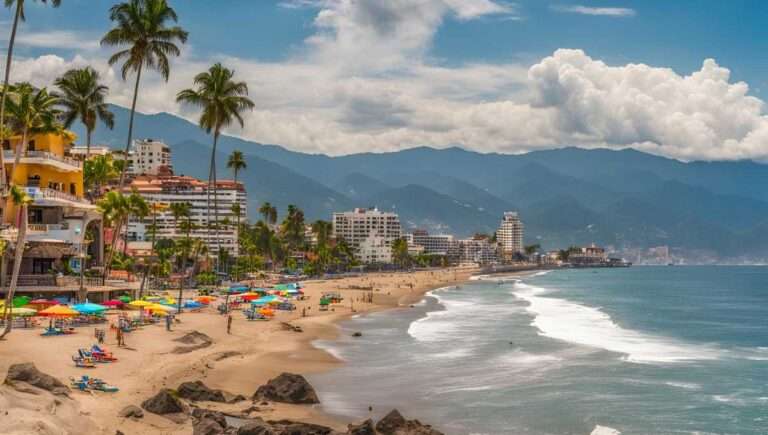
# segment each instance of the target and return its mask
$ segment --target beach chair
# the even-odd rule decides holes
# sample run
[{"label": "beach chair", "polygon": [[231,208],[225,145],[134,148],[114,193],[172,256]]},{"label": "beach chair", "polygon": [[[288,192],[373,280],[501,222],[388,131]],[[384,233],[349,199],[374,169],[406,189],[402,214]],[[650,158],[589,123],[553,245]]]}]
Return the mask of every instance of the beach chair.
[{"label": "beach chair", "polygon": [[77,368],[95,368],[94,360],[88,357],[82,357],[73,356],[72,358],[74,363]]},{"label": "beach chair", "polygon": [[113,356],[113,354],[105,349],[100,347],[97,345],[93,345],[91,349],[91,355],[99,362],[116,362],[117,358]]}]

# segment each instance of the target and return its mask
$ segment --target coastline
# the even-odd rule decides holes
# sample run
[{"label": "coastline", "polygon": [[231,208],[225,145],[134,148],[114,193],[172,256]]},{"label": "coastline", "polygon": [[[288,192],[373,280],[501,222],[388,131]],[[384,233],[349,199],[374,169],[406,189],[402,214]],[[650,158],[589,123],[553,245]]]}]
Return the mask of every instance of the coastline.
[{"label": "coastline", "polygon": [[[84,327],[72,336],[44,338],[39,336],[40,330],[17,330],[0,344],[0,373],[4,373],[13,363],[32,362],[43,372],[53,375],[66,383],[69,377],[79,377],[85,373],[119,386],[120,392],[110,395],[89,395],[78,392],[71,392],[72,402],[63,404],[78,416],[75,420],[63,418],[65,406],[55,405],[60,411],[48,413],[32,398],[19,397],[20,393],[5,385],[0,388],[0,411],[9,411],[3,428],[16,427],[19,433],[88,433],[113,435],[118,430],[128,435],[136,433],[188,434],[192,431],[190,419],[180,423],[147,412],[142,419],[120,418],[117,414],[128,405],[137,406],[163,388],[176,389],[181,382],[201,380],[209,387],[250,398],[260,385],[284,372],[306,375],[331,370],[344,363],[328,352],[313,345],[316,340],[333,340],[339,337],[338,322],[359,314],[407,306],[420,301],[427,292],[439,288],[464,283],[479,270],[469,268],[369,274],[332,280],[314,280],[305,282],[305,293],[309,299],[298,303],[298,310],[291,312],[281,312],[271,322],[249,322],[239,313],[233,313],[232,335],[226,333],[226,318],[209,309],[200,313],[184,313],[170,333],[161,325],[147,326],[127,335],[127,348],[117,348],[114,334],[108,333],[105,344],[118,358],[120,362],[85,371],[74,367],[69,357],[79,349],[93,344],[93,327]],[[271,402],[246,416],[270,420],[288,419],[319,424],[344,432],[349,421],[325,414],[320,406],[288,405]],[[210,346],[187,353],[174,353],[180,343],[173,341],[192,331],[202,332],[213,340]],[[242,416],[251,401],[229,404],[199,402],[197,406]],[[317,303],[322,292],[335,291],[342,293],[344,301],[327,312],[317,312]],[[301,334],[283,326],[285,322],[302,328]],[[368,294],[373,294],[372,303],[363,300]],[[307,309],[307,317],[302,317],[302,308]]]}]

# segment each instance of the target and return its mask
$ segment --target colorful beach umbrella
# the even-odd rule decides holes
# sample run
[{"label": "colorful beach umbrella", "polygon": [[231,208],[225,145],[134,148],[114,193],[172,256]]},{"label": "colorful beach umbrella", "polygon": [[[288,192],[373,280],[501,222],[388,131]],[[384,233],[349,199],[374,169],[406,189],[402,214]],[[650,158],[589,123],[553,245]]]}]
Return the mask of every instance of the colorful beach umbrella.
[{"label": "colorful beach umbrella", "polygon": [[56,305],[59,303],[58,302],[51,300],[44,299],[40,298],[42,299],[35,299],[30,301],[28,305],[41,305],[49,306]]},{"label": "colorful beach umbrella", "polygon": [[153,303],[148,301],[142,300],[135,300],[128,303],[128,305],[130,305],[134,307],[146,307],[152,305],[153,305]]},{"label": "colorful beach umbrella", "polygon": [[102,313],[108,309],[108,307],[102,305],[91,303],[83,303],[81,304],[76,304],[72,306],[72,310],[73,309],[83,314],[97,314]]},{"label": "colorful beach umbrella", "polygon": [[11,308],[11,315],[15,317],[27,317],[32,316],[37,314],[37,311],[33,309],[29,308],[19,307],[13,307],[15,308]]},{"label": "colorful beach umbrella", "polygon": [[26,296],[17,296],[19,297],[14,297],[12,303],[13,307],[22,307],[30,302],[30,298]]},{"label": "colorful beach umbrella", "polygon": [[103,305],[111,308],[123,306],[124,304],[125,303],[119,300],[109,300],[104,302],[101,304]]},{"label": "colorful beach umbrella", "polygon": [[119,300],[124,303],[130,303],[132,299],[130,296],[124,296],[126,295],[118,297],[118,301]]},{"label": "colorful beach umbrella", "polygon": [[73,317],[79,315],[79,313],[67,306],[63,305],[57,305],[48,308],[39,312],[38,311],[38,315],[44,316],[55,317]]}]

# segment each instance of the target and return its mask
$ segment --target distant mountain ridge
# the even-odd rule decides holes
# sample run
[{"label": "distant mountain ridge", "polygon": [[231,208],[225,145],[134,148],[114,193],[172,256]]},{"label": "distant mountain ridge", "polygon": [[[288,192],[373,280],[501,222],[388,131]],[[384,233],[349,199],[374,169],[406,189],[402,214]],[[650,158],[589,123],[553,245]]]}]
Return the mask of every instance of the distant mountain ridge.
[{"label": "distant mountain ridge", "polygon": [[[462,236],[494,230],[504,210],[519,210],[526,225],[526,243],[540,243],[546,248],[594,242],[619,247],[648,247],[661,245],[715,253],[723,257],[749,256],[768,258],[768,165],[750,161],[686,163],[629,149],[618,151],[602,149],[588,150],[570,147],[515,155],[477,153],[459,148],[437,149],[422,147],[381,154],[364,153],[335,157],[291,151],[277,145],[264,145],[228,136],[221,137],[217,159],[219,178],[232,177],[225,169],[226,157],[234,148],[244,152],[249,167],[239,175],[249,191],[249,214],[254,218],[261,202],[269,201],[283,210],[291,203],[302,207],[309,219],[328,219],[333,211],[369,206],[398,211],[406,228],[420,227],[435,232],[449,232]],[[175,172],[205,178],[212,138],[190,122],[168,113],[152,115],[136,114],[135,137],[162,139],[172,148]],[[93,141],[121,149],[125,144],[128,110],[113,105],[118,129],[109,131],[99,127]]]}]

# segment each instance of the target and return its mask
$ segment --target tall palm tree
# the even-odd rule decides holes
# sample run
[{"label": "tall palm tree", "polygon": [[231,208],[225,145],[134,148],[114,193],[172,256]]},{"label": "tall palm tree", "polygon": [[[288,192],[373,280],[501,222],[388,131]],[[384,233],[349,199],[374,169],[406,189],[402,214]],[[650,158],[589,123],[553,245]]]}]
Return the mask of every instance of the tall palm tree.
[{"label": "tall palm tree", "polygon": [[[129,215],[131,206],[127,197],[118,191],[113,190],[106,193],[102,199],[97,202],[98,209],[102,213],[105,224],[110,225],[114,232],[118,232],[122,225]],[[105,260],[103,282],[110,273],[112,260],[116,251],[116,243],[117,237],[113,232],[112,243]]]},{"label": "tall palm tree", "polygon": [[53,132],[61,130],[61,126],[58,122],[59,111],[55,108],[59,101],[57,97],[48,93],[47,88],[35,89],[30,83],[22,83],[15,86],[10,98],[5,102],[12,121],[12,125],[14,129],[21,132],[23,138],[18,144],[15,151],[15,157],[10,176],[10,183],[14,182],[15,171],[26,148],[28,138],[35,133]]},{"label": "tall palm tree", "polygon": [[[115,5],[110,10],[110,20],[116,23],[116,26],[105,34],[101,41],[101,46],[113,46],[121,48],[109,58],[109,64],[113,65],[122,61],[121,74],[125,81],[130,73],[136,73],[134,89],[128,128],[128,135],[125,150],[127,156],[132,140],[134,119],[142,71],[146,68],[158,71],[167,82],[171,71],[168,56],[180,56],[180,50],[176,44],[186,42],[189,33],[178,26],[168,26],[171,22],[176,23],[179,19],[174,9],[169,6],[166,0],[128,0]],[[125,176],[125,167],[120,176],[119,186],[122,188]]]},{"label": "tall palm tree", "polygon": [[[240,150],[235,150],[228,156],[227,167],[233,171],[234,182],[238,183],[238,173],[248,167],[243,154]],[[239,247],[240,219],[242,211],[239,203],[232,204],[232,210],[236,218],[236,227],[235,238],[236,246]],[[238,250],[239,255],[239,249]]]},{"label": "tall palm tree", "polygon": [[276,207],[272,206],[270,202],[265,202],[259,209],[259,213],[263,216],[265,223],[269,225],[275,225],[277,221],[277,211]]},{"label": "tall palm tree", "polygon": [[[248,97],[248,87],[246,83],[234,81],[234,71],[226,68],[218,62],[207,71],[199,74],[194,79],[194,88],[180,91],[177,96],[177,101],[199,107],[202,111],[199,120],[199,126],[208,133],[213,133],[213,146],[210,160],[208,194],[208,201],[210,205],[210,193],[213,189],[214,199],[213,209],[216,228],[217,252],[221,250],[218,231],[218,206],[215,159],[218,141],[221,131],[235,122],[244,128],[243,111],[252,110],[255,105]],[[209,214],[207,221],[210,233],[211,218]]]},{"label": "tall palm tree", "polygon": [[170,205],[170,210],[174,217],[175,224],[178,230],[183,232],[187,235],[181,245],[180,253],[182,254],[180,272],[178,306],[178,312],[181,314],[184,283],[184,271],[186,267],[189,251],[191,247],[191,232],[192,228],[191,215],[191,204],[187,202],[175,202]]},{"label": "tall palm tree", "polygon": [[10,196],[17,209],[16,225],[18,229],[17,241],[15,246],[14,263],[11,280],[4,307],[4,314],[5,328],[2,334],[0,334],[0,340],[10,333],[12,328],[11,313],[12,302],[16,291],[25,244],[28,221],[28,204],[33,201],[24,191],[16,186],[12,186]]},{"label": "tall palm tree", "polygon": [[157,231],[157,215],[167,210],[169,207],[168,203],[154,202],[149,205],[149,211],[152,218],[152,222],[150,226],[151,236],[151,241],[149,261],[145,268],[139,291],[139,299],[143,296],[146,281],[151,268],[152,257],[154,256]]},{"label": "tall palm tree", "polygon": [[[10,77],[14,47],[19,21],[25,21],[24,6],[26,0],[3,0],[5,7],[10,8],[15,6],[14,20],[11,29],[6,59],[4,82],[1,90],[2,94],[0,98],[0,131],[5,124],[5,104],[7,97],[7,93],[9,89]],[[0,152],[0,190],[5,187],[6,181],[4,157]],[[61,0],[51,0],[51,6],[56,7],[60,6]],[[39,0],[43,3],[47,3],[47,0]]]},{"label": "tall palm tree", "polygon": [[90,152],[92,133],[95,129],[98,119],[111,130],[114,126],[114,115],[108,108],[106,98],[109,88],[101,83],[99,73],[89,66],[81,69],[73,69],[68,71],[61,77],[56,80],[55,84],[61,92],[59,104],[65,108],[63,115],[64,128],[68,128],[79,118],[86,130],[86,160],[90,159]]}]

